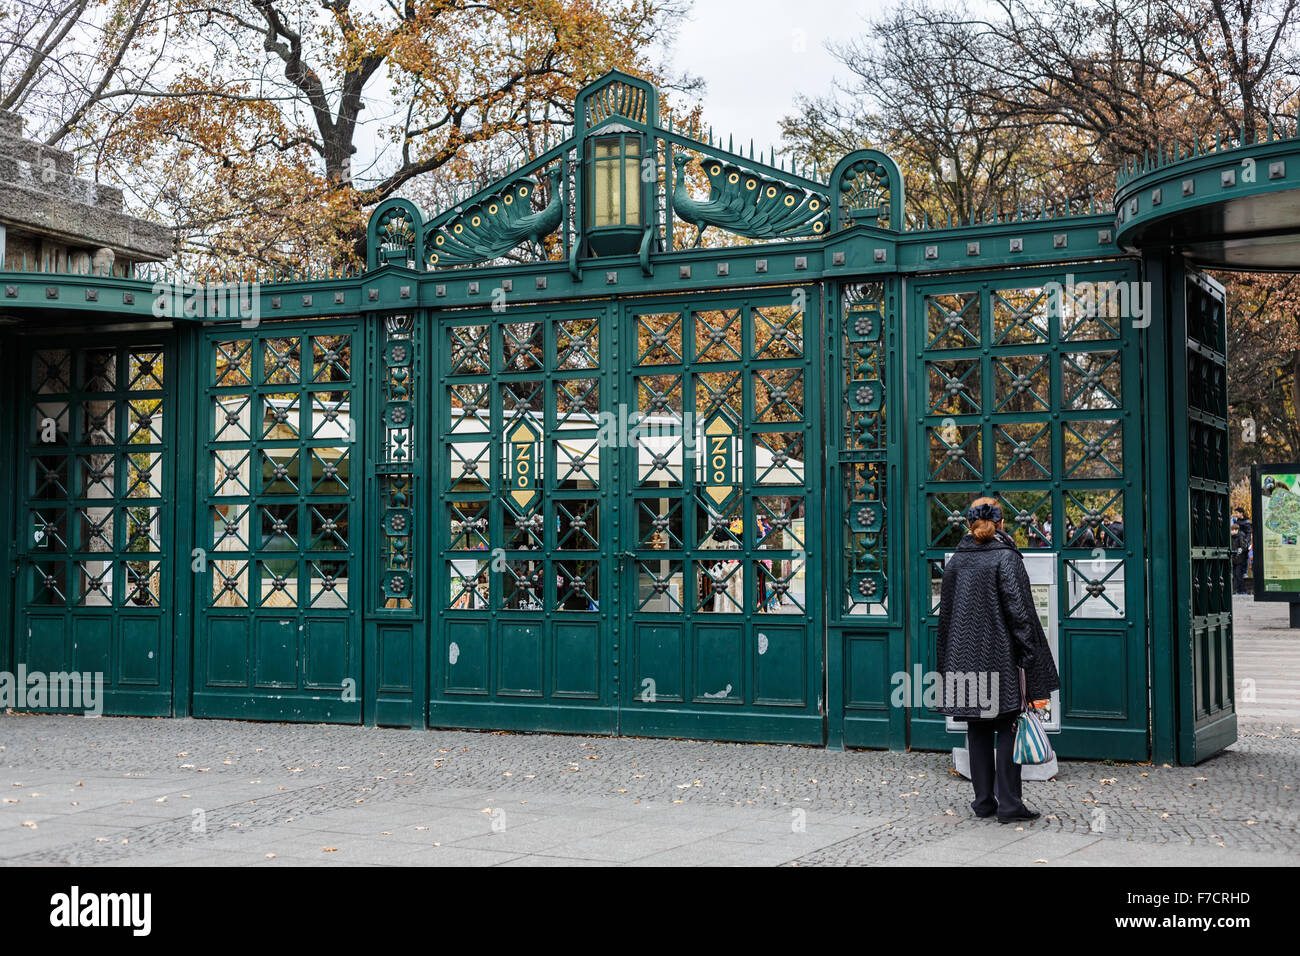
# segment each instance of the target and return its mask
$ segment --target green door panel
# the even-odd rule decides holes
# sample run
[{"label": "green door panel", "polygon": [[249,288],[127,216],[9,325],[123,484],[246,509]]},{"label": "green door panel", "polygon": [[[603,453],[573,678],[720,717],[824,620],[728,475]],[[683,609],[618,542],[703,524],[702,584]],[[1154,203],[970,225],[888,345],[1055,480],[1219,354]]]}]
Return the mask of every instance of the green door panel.
[{"label": "green door panel", "polygon": [[[1053,555],[1053,582],[1037,589],[1045,622],[1055,623],[1062,688],[1057,703],[1062,731],[1053,744],[1062,757],[1148,757],[1144,506],[1141,482],[1143,455],[1138,338],[1141,326],[1119,306],[1099,297],[1109,289],[1135,289],[1138,277],[1135,263],[1110,263],[1065,271],[1033,270],[916,282],[908,299],[911,318],[909,402],[915,413],[908,459],[918,495],[912,510],[912,535],[917,544],[912,561],[913,625],[910,660],[933,672],[939,586],[944,560],[963,536],[965,509],[976,496],[998,497],[1009,529],[1027,556]],[[961,745],[961,735],[946,732],[944,718],[923,707],[909,711],[910,745],[927,750]],[[1122,519],[1122,530],[1107,530],[1113,518]]]},{"label": "green door panel", "polygon": [[618,538],[623,624],[619,727],[622,733],[818,743],[824,742],[821,514],[821,416],[819,386],[820,299],[815,288],[785,288],[741,295],[655,299],[624,304],[621,376],[628,426],[620,451],[621,532]]},{"label": "green door panel", "polygon": [[199,410],[200,457],[195,501],[197,537],[194,604],[197,611],[194,653],[193,714],[198,717],[361,722],[361,626],[360,554],[365,470],[360,452],[364,379],[356,362],[364,352],[358,323],[317,323],[208,331],[203,337],[200,364],[204,385]]},{"label": "green door panel", "polygon": [[[38,340],[19,344],[19,464],[14,503],[17,509],[17,598],[13,609],[15,664],[48,676],[71,673],[94,675],[103,682],[102,709],[106,714],[162,715],[171,713],[171,583],[173,572],[175,346],[170,332],[58,341]],[[81,710],[76,700],[65,698],[34,709]]]},{"label": "green door panel", "polygon": [[1177,570],[1179,576],[1178,633],[1189,635],[1190,643],[1177,658],[1179,726],[1178,758],[1181,763],[1198,764],[1238,739],[1233,672],[1229,479],[1230,453],[1225,289],[1206,274],[1187,268],[1181,278],[1172,343],[1174,358],[1174,402],[1188,410],[1185,427],[1174,429],[1175,513],[1184,519],[1176,522],[1177,553],[1184,556]]},{"label": "green door panel", "polygon": [[613,733],[617,719],[614,686],[616,626],[612,621],[614,537],[618,526],[611,504],[616,448],[608,446],[602,430],[614,405],[613,312],[606,303],[541,310],[525,307],[431,315],[428,334],[434,346],[432,518],[436,560],[432,571],[434,611],[429,653],[430,725],[591,733]]}]

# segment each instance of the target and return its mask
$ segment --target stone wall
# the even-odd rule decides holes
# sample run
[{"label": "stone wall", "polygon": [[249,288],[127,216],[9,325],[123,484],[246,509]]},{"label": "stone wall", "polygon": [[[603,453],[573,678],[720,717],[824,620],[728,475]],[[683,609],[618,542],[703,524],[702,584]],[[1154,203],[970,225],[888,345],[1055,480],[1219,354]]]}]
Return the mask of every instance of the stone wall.
[{"label": "stone wall", "polygon": [[121,275],[130,273],[133,263],[159,261],[173,254],[173,232],[170,228],[125,214],[122,190],[76,177],[73,154],[24,138],[22,117],[0,110],[0,226],[5,227],[5,270],[102,272]]}]

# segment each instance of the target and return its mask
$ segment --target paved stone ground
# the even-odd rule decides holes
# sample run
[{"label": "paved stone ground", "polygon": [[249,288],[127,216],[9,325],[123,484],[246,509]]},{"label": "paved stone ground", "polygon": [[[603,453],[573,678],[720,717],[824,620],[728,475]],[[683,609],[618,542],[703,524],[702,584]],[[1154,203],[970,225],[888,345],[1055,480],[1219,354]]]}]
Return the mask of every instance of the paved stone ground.
[{"label": "paved stone ground", "polygon": [[1300,723],[1300,630],[1289,627],[1289,604],[1276,602],[1257,602],[1248,596],[1236,596],[1233,603],[1234,621],[1234,658],[1238,714],[1245,717],[1274,718]]},{"label": "paved stone ground", "polygon": [[1196,768],[1080,762],[1064,763],[1055,781],[1025,784],[1027,800],[1045,816],[1021,828],[971,817],[969,783],[952,773],[950,756],[644,739],[434,731],[191,720],[8,715],[0,718],[0,863],[7,865],[371,865],[375,864],[636,865],[830,864],[1071,865],[1173,864],[1214,866],[1300,863],[1300,723],[1243,721],[1242,738],[1225,753]]}]

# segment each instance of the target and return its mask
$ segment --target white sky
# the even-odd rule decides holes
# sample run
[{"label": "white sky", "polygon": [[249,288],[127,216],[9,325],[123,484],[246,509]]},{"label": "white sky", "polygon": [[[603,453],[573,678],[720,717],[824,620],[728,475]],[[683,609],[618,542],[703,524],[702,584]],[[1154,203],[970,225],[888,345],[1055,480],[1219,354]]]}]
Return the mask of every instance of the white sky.
[{"label": "white sky", "polygon": [[880,0],[696,0],[688,22],[681,26],[671,59],[677,69],[702,77],[708,85],[703,98],[705,120],[713,124],[715,133],[735,134],[737,147],[753,138],[756,147],[780,146],[779,119],[792,112],[796,94],[820,95],[831,92],[833,79],[846,73],[825,47],[827,39],[842,40],[862,33],[864,16],[878,16],[890,5]]}]

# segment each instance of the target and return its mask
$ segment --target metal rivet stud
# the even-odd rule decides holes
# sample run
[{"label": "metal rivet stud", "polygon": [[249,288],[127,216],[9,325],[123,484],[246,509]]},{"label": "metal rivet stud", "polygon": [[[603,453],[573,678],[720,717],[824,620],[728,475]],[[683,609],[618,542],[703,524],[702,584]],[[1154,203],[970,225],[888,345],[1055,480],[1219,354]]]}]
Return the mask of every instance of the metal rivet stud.
[{"label": "metal rivet stud", "polygon": [[511,292],[513,287],[513,281],[510,279],[502,279],[500,286],[503,292]]},{"label": "metal rivet stud", "polygon": [[980,243],[977,241],[967,243],[967,256],[978,256],[980,253]]},{"label": "metal rivet stud", "polygon": [[1162,189],[1160,188],[1152,189],[1151,200],[1153,206],[1159,206],[1162,202]]},{"label": "metal rivet stud", "polygon": [[938,245],[929,245],[925,247],[924,254],[925,259],[930,260],[938,260]]},{"label": "metal rivet stud", "polygon": [[606,271],[606,284],[611,285],[616,284],[618,280],[618,275],[616,271]]},{"label": "metal rivet stud", "polygon": [[379,297],[379,290],[376,288],[370,288],[367,293],[369,301],[377,301]]},{"label": "metal rivet stud", "polygon": [[58,287],[46,287],[46,297],[50,299],[58,299]]},{"label": "metal rivet stud", "polygon": [[1228,187],[1236,185],[1236,174],[1234,170],[1226,170],[1221,172],[1221,187]]},{"label": "metal rivet stud", "polygon": [[435,297],[446,297],[447,288],[445,284],[440,284],[435,286]]},{"label": "metal rivet stud", "polygon": [[1112,231],[1108,229],[1106,230],[1098,230],[1097,239],[1098,244],[1108,244],[1112,242]]},{"label": "metal rivet stud", "polygon": [[887,249],[874,249],[873,254],[874,262],[879,263],[884,263],[887,259]]},{"label": "metal rivet stud", "polygon": [[1068,238],[1066,234],[1053,234],[1053,248],[1059,249],[1062,248],[1066,248],[1068,243]]},{"label": "metal rivet stud", "polygon": [[797,270],[805,270],[807,267],[807,256],[796,256],[794,262],[794,268]]},{"label": "metal rivet stud", "polygon": [[132,292],[123,292],[123,304],[128,305],[133,305],[135,302],[135,294]]},{"label": "metal rivet stud", "polygon": [[547,288],[548,278],[545,276],[539,276],[535,278],[535,287],[539,290],[543,290]]},{"label": "metal rivet stud", "polygon": [[341,292],[334,292],[334,304],[339,305],[344,304],[345,300],[345,293]]},{"label": "metal rivet stud", "polygon": [[691,267],[688,265],[679,266],[679,279],[691,279]]},{"label": "metal rivet stud", "polygon": [[832,266],[843,266],[846,262],[846,254],[842,251],[837,251],[832,253]]},{"label": "metal rivet stud", "polygon": [[1275,179],[1280,179],[1285,177],[1285,161],[1273,161],[1269,163],[1268,176],[1270,180]]},{"label": "metal rivet stud", "polygon": [[766,273],[768,270],[768,259],[759,259],[755,261],[755,269],[756,273]]},{"label": "metal rivet stud", "polygon": [[718,276],[725,276],[729,275],[729,263],[718,263],[716,267],[716,272]]},{"label": "metal rivet stud", "polygon": [[98,290],[94,289],[86,289],[85,294],[86,300],[92,302],[98,301]]},{"label": "metal rivet stud", "polygon": [[1014,253],[1023,251],[1023,238],[1011,238],[1009,241],[1009,251]]},{"label": "metal rivet stud", "polygon": [[311,307],[313,303],[313,299],[312,295],[302,295],[302,307]]},{"label": "metal rivet stud", "polygon": [[1182,181],[1182,196],[1190,196],[1194,194],[1195,188],[1195,181],[1192,179],[1187,179]]},{"label": "metal rivet stud", "polygon": [[411,287],[408,285],[400,287],[399,294],[399,298],[407,299],[411,297]]},{"label": "metal rivet stud", "polygon": [[271,296],[271,307],[274,309],[279,309],[281,306],[281,296]]}]

